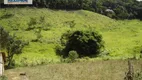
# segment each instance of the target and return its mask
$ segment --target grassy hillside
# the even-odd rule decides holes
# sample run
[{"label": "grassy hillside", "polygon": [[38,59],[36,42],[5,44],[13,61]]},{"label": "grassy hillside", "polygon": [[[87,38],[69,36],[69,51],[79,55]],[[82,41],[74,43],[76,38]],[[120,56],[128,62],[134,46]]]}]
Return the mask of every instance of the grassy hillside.
[{"label": "grassy hillside", "polygon": [[[83,10],[73,11],[53,10],[46,9],[28,8],[8,8],[6,9],[0,9],[0,25],[4,27],[7,31],[9,31],[11,35],[15,35],[18,39],[30,44],[23,49],[22,54],[14,56],[15,61],[17,66],[31,66],[39,64],[49,63],[60,62],[60,57],[56,55],[55,51],[55,47],[60,44],[60,38],[63,33],[69,30],[81,30],[79,29],[86,30],[97,30],[103,37],[104,42],[105,40],[105,47],[106,49],[104,53],[109,53],[109,55],[103,56],[103,60],[108,58],[113,59],[124,59],[135,56],[138,58],[140,57],[139,49],[142,44],[142,36],[141,38],[142,32],[142,22],[138,20],[129,20],[117,21],[96,13]],[[36,31],[38,31],[38,27],[42,27],[41,33],[42,37],[41,36],[40,42],[34,42],[34,40],[38,38],[37,37]],[[31,28],[29,29],[29,24],[34,23]]]}]

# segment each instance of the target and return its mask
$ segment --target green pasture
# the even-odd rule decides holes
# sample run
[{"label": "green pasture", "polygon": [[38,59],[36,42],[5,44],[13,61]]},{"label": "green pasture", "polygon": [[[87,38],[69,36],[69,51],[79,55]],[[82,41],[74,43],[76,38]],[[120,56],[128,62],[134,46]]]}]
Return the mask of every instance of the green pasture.
[{"label": "green pasture", "polygon": [[[16,38],[28,43],[30,44],[26,46],[25,46],[21,54],[17,55],[14,56],[15,62],[17,66],[32,66],[40,64],[49,63],[60,62],[60,56],[56,55],[56,49],[55,51],[56,46],[60,44],[60,41],[61,35],[67,31],[72,30],[95,30],[102,34],[104,42],[105,42],[105,50],[101,53],[103,54],[107,53],[107,55],[103,55],[98,57],[100,59],[124,59],[136,57],[134,58],[140,58],[140,51],[142,44],[142,21],[138,20],[114,20],[102,15],[93,12],[82,10],[73,11],[57,10],[53,10],[42,8],[43,9],[37,8],[7,8],[5,9],[0,9],[0,25],[4,27],[11,35],[16,36]],[[36,39],[36,32],[38,27],[42,27],[41,34],[42,36],[40,42],[34,42],[32,41]],[[29,23],[31,19],[35,21],[37,23],[33,25],[32,24],[33,29],[31,30],[27,30],[28,26],[29,28]]]}]

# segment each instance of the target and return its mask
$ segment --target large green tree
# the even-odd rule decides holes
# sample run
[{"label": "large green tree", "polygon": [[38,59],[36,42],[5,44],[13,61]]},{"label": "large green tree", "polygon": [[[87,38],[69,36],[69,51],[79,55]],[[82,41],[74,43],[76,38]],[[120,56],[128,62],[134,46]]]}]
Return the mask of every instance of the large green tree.
[{"label": "large green tree", "polygon": [[9,35],[9,33],[5,31],[3,27],[0,26],[0,50],[5,49],[6,49],[6,52],[8,56],[7,57],[8,68],[9,67],[11,66],[13,60],[13,56],[16,54],[17,54],[21,53],[24,46],[21,40],[14,39],[16,38],[14,37]]},{"label": "large green tree", "polygon": [[73,51],[72,50],[76,51],[79,55],[80,57],[83,56],[88,56],[92,57],[90,56],[95,56],[100,53],[100,52],[103,47],[103,43],[102,36],[96,32],[92,31],[77,31],[70,33],[68,32],[63,35],[61,39],[62,43],[65,47],[63,50],[64,54],[64,56],[68,56],[69,51]]}]

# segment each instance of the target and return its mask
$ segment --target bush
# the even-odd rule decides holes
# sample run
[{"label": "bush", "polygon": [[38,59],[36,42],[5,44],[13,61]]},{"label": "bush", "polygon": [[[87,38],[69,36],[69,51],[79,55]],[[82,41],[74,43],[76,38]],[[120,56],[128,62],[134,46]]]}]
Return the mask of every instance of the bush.
[{"label": "bush", "polygon": [[5,31],[3,27],[0,26],[0,49],[2,49],[6,47],[8,41],[9,35],[9,33]]},{"label": "bush", "polygon": [[5,76],[0,76],[0,80],[7,80],[9,79]]},{"label": "bush", "polygon": [[137,72],[136,72],[134,76],[134,80],[142,80],[142,70]]},{"label": "bush", "polygon": [[69,25],[70,28],[74,28],[76,24],[74,20],[72,21],[66,21],[65,24]]},{"label": "bush", "polygon": [[10,18],[14,16],[14,14],[7,10],[3,11],[2,11],[0,15],[0,19],[5,19]]},{"label": "bush", "polygon": [[72,62],[74,62],[79,56],[77,52],[75,51],[70,51],[68,57],[71,61]]},{"label": "bush", "polygon": [[61,45],[57,45],[55,49],[56,50],[56,54],[63,57],[63,50],[65,47]]},{"label": "bush", "polygon": [[8,67],[12,66],[13,64],[13,56],[16,54],[20,54],[21,53],[24,46],[25,46],[21,40],[19,40],[15,39],[15,36],[10,36],[8,32],[6,32],[1,26],[0,29],[0,49],[2,49],[6,50],[7,54],[7,59]]},{"label": "bush", "polygon": [[25,30],[28,31],[35,29],[35,25],[37,24],[37,19],[35,18],[30,18],[30,20],[28,24],[28,28]]},{"label": "bush", "polygon": [[142,46],[136,46],[131,50],[133,50],[132,53],[133,54],[135,59],[138,59],[142,57],[141,51],[142,47]]},{"label": "bush", "polygon": [[103,46],[102,36],[96,32],[92,31],[77,31],[73,32],[68,32],[62,35],[61,42],[64,47],[65,45],[65,48],[63,50],[64,55],[63,53],[64,58],[66,56],[68,56],[69,52],[73,50],[77,52],[79,55],[79,57],[88,56],[90,57],[95,56],[100,53],[101,49],[105,46]]}]

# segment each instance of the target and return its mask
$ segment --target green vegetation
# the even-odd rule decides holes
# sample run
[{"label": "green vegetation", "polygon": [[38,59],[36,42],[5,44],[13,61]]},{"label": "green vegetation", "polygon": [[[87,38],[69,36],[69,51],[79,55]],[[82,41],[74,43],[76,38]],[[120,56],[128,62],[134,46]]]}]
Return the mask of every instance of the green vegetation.
[{"label": "green vegetation", "polygon": [[75,61],[79,56],[77,52],[72,50],[71,52],[70,50],[68,57],[71,61],[71,62],[75,62]]},{"label": "green vegetation", "polygon": [[40,7],[47,7],[53,9],[60,9],[75,10],[82,9],[96,12],[101,14],[106,15],[112,18],[119,19],[130,19],[135,18],[142,19],[142,15],[141,17],[142,11],[141,13],[142,9],[142,2],[139,2],[135,0],[34,0],[34,2],[33,6]]},{"label": "green vegetation", "polygon": [[102,39],[102,36],[96,32],[94,31],[88,30],[90,31],[80,31],[68,32],[63,34],[61,40],[62,45],[65,47],[62,51],[64,53],[63,56],[68,56],[69,52],[73,50],[77,51],[77,53],[78,53],[80,57],[87,56],[91,56],[89,57],[94,56],[98,56],[96,55],[100,53],[102,48],[104,47]]},{"label": "green vegetation", "polygon": [[8,40],[9,35],[0,25],[0,50],[6,47]]},{"label": "green vegetation", "polygon": [[141,71],[137,71],[134,76],[134,80],[142,80],[142,69]]},{"label": "green vegetation", "polygon": [[[45,8],[40,9],[36,8],[10,8],[0,9],[0,27],[0,44],[0,50],[6,52],[8,57],[8,66],[28,66],[28,67],[12,69],[6,71],[5,75],[10,79],[18,79],[20,80],[21,72],[25,73],[24,75],[31,80],[55,80],[59,79],[64,80],[106,80],[104,79],[113,80],[122,80],[125,78],[126,80],[135,79],[141,80],[142,72],[140,71],[142,54],[142,22],[139,20],[116,20],[109,18],[110,17],[121,19],[131,18],[135,17],[139,15],[139,13],[131,13],[131,7],[130,12],[123,5],[127,6],[128,9],[132,4],[127,4],[121,3],[114,8],[112,7],[115,13],[111,13],[107,12],[108,17],[102,15],[92,12],[84,10],[69,11],[63,10],[52,10]],[[103,3],[102,4],[103,0],[100,0],[100,3],[96,3],[95,5],[99,6],[95,11],[100,13],[102,12],[111,5],[111,7],[114,3],[113,0],[110,4]],[[84,9],[94,10],[85,4],[80,6]],[[127,61],[123,59],[128,59],[128,58],[132,59],[130,65],[129,61],[127,67]],[[90,0],[83,0],[85,3],[90,4]],[[68,7],[75,5],[76,3],[75,1],[73,5],[71,1]],[[5,76],[2,76],[0,79],[8,80]],[[54,5],[55,6],[51,8],[56,8],[58,5]],[[41,5],[40,0],[37,5]],[[53,6],[51,3],[48,7]],[[108,3],[110,2],[110,0],[106,0]],[[65,59],[64,56],[69,56]],[[120,58],[122,60],[116,60]],[[61,62],[63,64],[57,64]],[[43,65],[47,63],[49,65]],[[35,65],[36,67],[31,67]],[[83,1],[79,0],[77,1]],[[36,65],[41,65],[37,66]]]},{"label": "green vegetation", "polygon": [[[142,2],[134,0],[33,0],[33,5],[31,7],[48,8],[53,9],[57,9],[57,10],[61,9],[68,10],[81,10],[79,9],[87,10],[95,12],[108,16],[112,18],[119,19],[133,19],[137,18],[138,19],[142,19],[142,15],[141,17],[142,11]],[[2,4],[3,2],[4,1],[0,1],[1,5],[0,7],[24,7],[19,5],[16,6],[10,5],[7,6]]]},{"label": "green vegetation", "polygon": [[[28,80],[58,80],[56,79],[65,80],[106,80],[104,79],[113,80],[124,80],[141,80],[142,78],[141,62],[142,56],[142,21],[136,19],[142,19],[141,13],[142,9],[142,2],[138,2],[134,0],[34,0],[34,4],[30,7],[22,8],[21,9],[19,5],[16,7],[12,5],[8,6],[4,6],[1,4],[0,7],[14,7],[12,8],[4,8],[0,9],[0,51],[7,53],[7,63],[8,67],[14,66],[17,69],[6,70],[5,76],[0,77],[0,80],[15,79],[20,80],[25,77],[30,79]],[[131,63],[129,60],[127,65],[126,59],[131,59]],[[29,66],[23,68],[21,66]],[[35,8],[35,6],[39,7],[41,8]],[[115,20],[117,19],[124,19],[122,20]],[[51,9],[57,9],[55,10],[49,10]],[[114,17],[116,19],[110,19]],[[1,3],[4,1],[0,1]],[[109,16],[107,17],[103,15]],[[17,68],[20,66],[21,68]]]},{"label": "green vegetation", "polygon": [[0,76],[0,80],[8,80],[6,76]]},{"label": "green vegetation", "polygon": [[14,54],[18,54],[22,52],[22,48],[24,47],[24,44],[19,40],[14,39],[14,37],[10,36],[8,32],[6,32],[1,26],[0,28],[0,42],[1,40],[0,45],[0,50],[5,49],[7,53],[7,56],[8,60],[7,58],[8,67],[10,67],[12,63]]},{"label": "green vegetation", "polygon": [[105,50],[101,53],[99,57],[95,58],[96,59],[123,59],[132,58],[135,56],[136,59],[139,59],[141,55],[137,48],[142,46],[141,36],[142,34],[142,22],[138,20],[124,20],[122,21],[118,20],[114,20],[102,15],[92,12],[84,10],[71,11],[59,10],[53,10],[42,8],[43,9],[31,8],[7,8],[3,9],[0,9],[0,17],[2,17],[5,13],[13,15],[9,17],[4,17],[0,19],[0,25],[4,27],[5,30],[9,32],[10,35],[15,35],[16,40],[20,40],[26,44],[22,51],[22,54],[16,55],[14,55],[14,58],[16,66],[32,66],[36,65],[52,63],[56,63],[60,62],[60,56],[56,55],[56,47],[60,45],[61,43],[60,41],[61,37],[65,32],[70,31],[85,30],[90,31],[97,31],[102,35],[102,39],[105,43],[104,44]]}]

